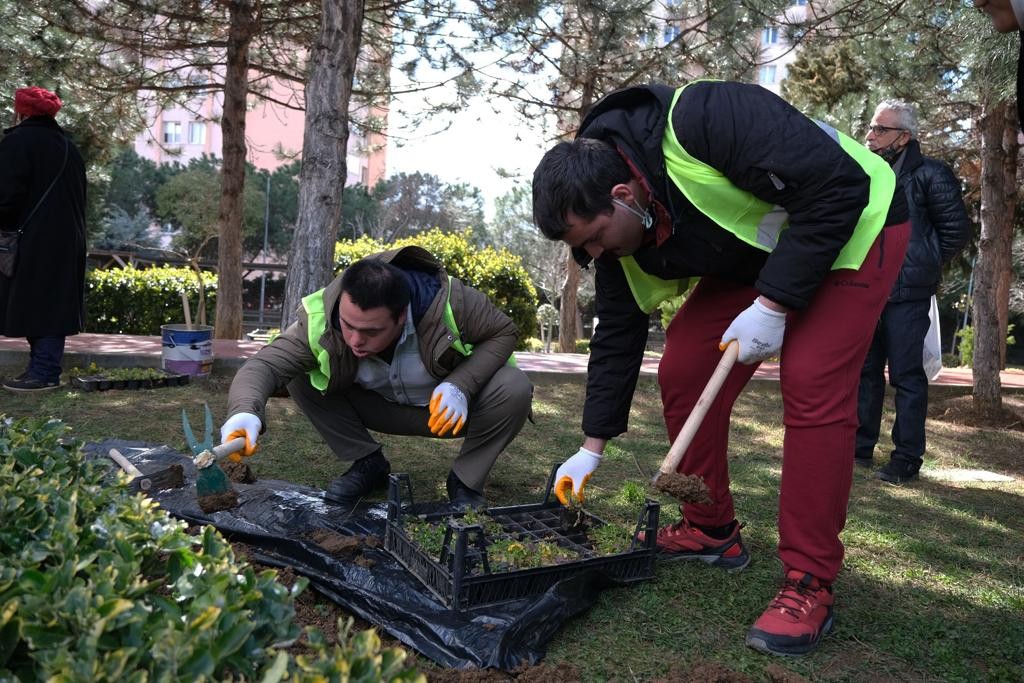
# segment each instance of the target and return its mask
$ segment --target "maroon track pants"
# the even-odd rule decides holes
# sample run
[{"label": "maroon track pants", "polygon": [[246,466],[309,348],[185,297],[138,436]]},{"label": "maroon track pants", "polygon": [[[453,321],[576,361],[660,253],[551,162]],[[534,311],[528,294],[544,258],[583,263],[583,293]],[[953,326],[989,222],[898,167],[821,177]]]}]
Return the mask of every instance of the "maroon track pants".
[{"label": "maroon track pants", "polygon": [[[853,467],[859,375],[878,320],[903,261],[910,230],[909,222],[885,228],[876,240],[859,270],[831,270],[807,308],[788,314],[780,361],[785,431],[779,506],[779,555],[785,568],[807,572],[829,584],[839,572],[844,550],[839,535],[845,524]],[[720,359],[719,340],[731,321],[751,304],[759,293],[752,287],[708,277],[702,279],[668,327],[659,373],[665,419],[670,441],[676,437]],[[727,453],[730,416],[735,400],[758,366],[735,364],[683,458],[678,472],[701,476],[710,490],[712,504],[686,504],[684,514],[691,523],[703,526],[726,525],[736,517],[729,485]]]}]

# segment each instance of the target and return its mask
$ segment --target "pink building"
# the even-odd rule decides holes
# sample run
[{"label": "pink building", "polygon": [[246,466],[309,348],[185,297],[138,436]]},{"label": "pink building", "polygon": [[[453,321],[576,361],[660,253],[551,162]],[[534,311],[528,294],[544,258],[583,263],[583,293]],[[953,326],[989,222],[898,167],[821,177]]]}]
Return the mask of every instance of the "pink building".
[{"label": "pink building", "polygon": [[[179,106],[162,109],[152,106],[147,113],[149,127],[135,138],[134,147],[136,153],[159,164],[177,162],[184,164],[205,154],[220,157],[223,143],[221,127],[218,122],[223,109],[223,94],[213,93]],[[301,157],[304,126],[304,112],[251,96],[246,120],[247,160],[258,168],[272,170]],[[371,188],[384,177],[386,170],[386,139],[381,133],[364,134],[354,125],[349,134],[346,185],[362,184]],[[270,92],[276,100],[301,103],[301,91],[279,82],[274,82]],[[387,110],[374,109],[374,118],[386,120]]]}]

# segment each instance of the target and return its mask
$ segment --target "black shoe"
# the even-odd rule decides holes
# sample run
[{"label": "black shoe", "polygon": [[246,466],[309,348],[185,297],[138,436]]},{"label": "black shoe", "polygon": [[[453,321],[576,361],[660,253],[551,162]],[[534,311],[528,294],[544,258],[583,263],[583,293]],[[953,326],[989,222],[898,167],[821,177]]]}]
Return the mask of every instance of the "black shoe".
[{"label": "black shoe", "polygon": [[3,388],[13,392],[24,393],[32,393],[48,391],[59,388],[60,381],[46,382],[28,377],[26,372],[15,378],[7,380],[2,383]]},{"label": "black shoe", "polygon": [[461,510],[465,510],[486,507],[486,499],[482,494],[470,488],[463,483],[453,471],[450,471],[446,482],[446,487],[449,499],[453,506]]},{"label": "black shoe", "polygon": [[384,487],[391,471],[390,464],[379,450],[354,462],[350,468],[340,477],[331,482],[324,496],[326,501],[350,510],[376,489]]},{"label": "black shoe", "polygon": [[919,466],[907,464],[897,461],[890,461],[887,465],[875,472],[875,478],[890,483],[899,485],[910,482],[918,478]]},{"label": "black shoe", "polygon": [[869,469],[873,468],[873,457],[855,457],[854,461],[856,466],[864,468]]}]

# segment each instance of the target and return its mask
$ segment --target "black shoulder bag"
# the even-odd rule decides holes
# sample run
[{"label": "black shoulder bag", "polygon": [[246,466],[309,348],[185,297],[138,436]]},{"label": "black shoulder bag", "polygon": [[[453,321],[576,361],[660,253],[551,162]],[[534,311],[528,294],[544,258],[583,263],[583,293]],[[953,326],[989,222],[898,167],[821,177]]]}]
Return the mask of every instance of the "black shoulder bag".
[{"label": "black shoulder bag", "polygon": [[20,227],[12,231],[0,231],[0,274],[10,279],[14,275],[19,241],[30,221],[49,194],[63,173],[68,157],[69,139],[65,136],[64,158],[60,169],[55,177]]}]

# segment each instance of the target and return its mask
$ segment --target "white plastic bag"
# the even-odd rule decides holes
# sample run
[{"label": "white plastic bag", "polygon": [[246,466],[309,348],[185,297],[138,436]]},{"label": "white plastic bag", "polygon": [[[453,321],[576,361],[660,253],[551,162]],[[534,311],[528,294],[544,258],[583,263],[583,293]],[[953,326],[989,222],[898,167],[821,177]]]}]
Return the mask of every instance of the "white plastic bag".
[{"label": "white plastic bag", "polygon": [[936,296],[931,297],[929,313],[930,326],[924,338],[923,353],[923,365],[925,373],[930,381],[935,380],[942,368],[941,334]]}]

